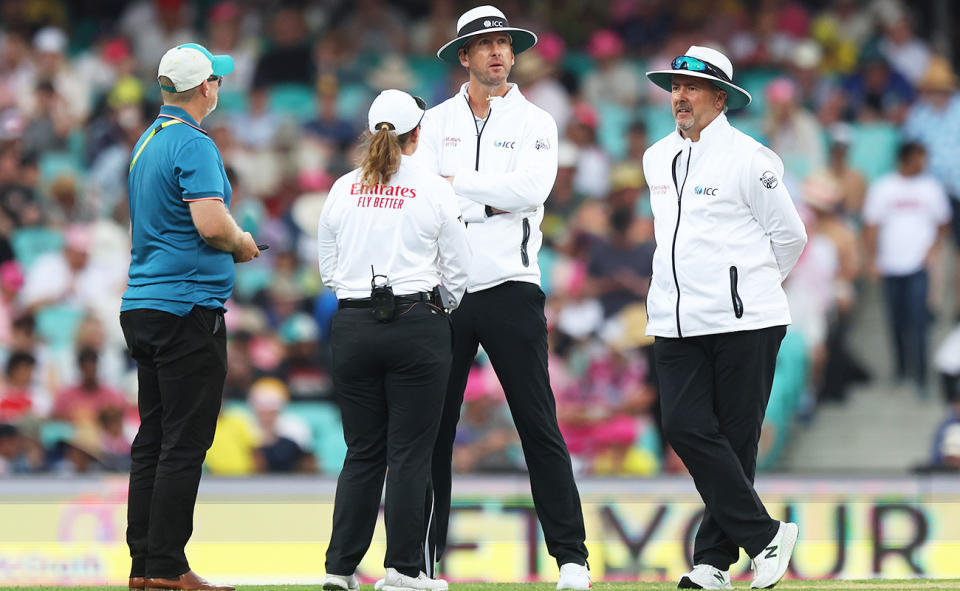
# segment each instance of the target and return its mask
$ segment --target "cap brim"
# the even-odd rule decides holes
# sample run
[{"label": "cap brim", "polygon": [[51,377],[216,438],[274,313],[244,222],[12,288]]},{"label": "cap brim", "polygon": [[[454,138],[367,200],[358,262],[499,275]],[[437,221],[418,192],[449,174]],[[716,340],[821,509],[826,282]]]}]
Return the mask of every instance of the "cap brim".
[{"label": "cap brim", "polygon": [[212,74],[216,76],[225,76],[231,73],[234,69],[234,59],[229,55],[215,55],[212,60],[212,65],[213,69]]},{"label": "cap brim", "polygon": [[744,108],[752,101],[752,97],[747,91],[740,87],[722,80],[712,75],[700,72],[683,70],[664,70],[645,73],[647,78],[656,85],[668,92],[672,92],[673,75],[681,75],[702,78],[709,81],[727,92],[727,105],[729,109],[734,110]]},{"label": "cap brim", "polygon": [[499,28],[484,29],[457,38],[449,42],[438,50],[437,55],[441,60],[453,64],[460,65],[459,54],[459,50],[467,40],[473,37],[498,32],[506,32],[511,35],[513,51],[515,56],[533,47],[538,41],[537,35],[530,31],[522,29],[510,27]]}]

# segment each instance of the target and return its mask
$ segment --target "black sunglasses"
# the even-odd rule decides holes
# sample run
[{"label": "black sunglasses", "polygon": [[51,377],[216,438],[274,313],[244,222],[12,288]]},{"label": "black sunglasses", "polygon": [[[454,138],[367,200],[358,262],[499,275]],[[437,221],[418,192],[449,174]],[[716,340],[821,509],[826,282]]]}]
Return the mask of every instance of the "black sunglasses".
[{"label": "black sunglasses", "polygon": [[218,86],[218,87],[222,85],[222,82],[223,76],[220,76],[212,75],[206,80],[209,82],[216,82]]}]

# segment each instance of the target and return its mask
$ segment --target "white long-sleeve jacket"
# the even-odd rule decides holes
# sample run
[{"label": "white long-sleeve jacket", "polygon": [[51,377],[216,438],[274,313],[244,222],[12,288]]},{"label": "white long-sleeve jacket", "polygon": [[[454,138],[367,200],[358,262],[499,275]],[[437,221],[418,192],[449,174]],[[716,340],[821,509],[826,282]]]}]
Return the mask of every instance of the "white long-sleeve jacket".
[{"label": "white long-sleeve jacket", "polygon": [[370,297],[372,272],[387,276],[395,294],[399,296],[431,291],[437,284],[443,284],[459,302],[465,290],[471,253],[452,189],[447,181],[422,169],[407,156],[402,156],[400,168],[387,185],[362,185],[358,168],[335,181],[324,204],[318,227],[318,254],[320,274],[324,284],[334,289],[338,299]]},{"label": "white long-sleeve jacket", "polygon": [[781,284],[798,259],[807,240],[804,226],[784,184],[782,160],[772,151],[730,125],[722,113],[702,131],[698,142],[692,142],[675,131],[652,146],[644,153],[643,168],[650,190],[657,246],[653,263],[653,274],[647,302],[649,335],[676,338],[757,329],[791,323],[788,304]]},{"label": "white long-sleeve jacket", "polygon": [[[544,214],[543,205],[556,179],[558,134],[556,124],[548,113],[526,100],[516,85],[511,84],[505,96],[491,98],[489,114],[485,122],[477,122],[469,105],[466,82],[456,95],[426,112],[422,122],[419,146],[413,158],[426,169],[443,176],[454,176],[453,184],[467,225],[467,233],[473,254],[473,261],[469,271],[468,291],[475,292],[509,281],[524,281],[540,285],[540,272],[537,257],[542,241],[540,226]],[[510,213],[490,216],[485,215],[485,205]]]}]

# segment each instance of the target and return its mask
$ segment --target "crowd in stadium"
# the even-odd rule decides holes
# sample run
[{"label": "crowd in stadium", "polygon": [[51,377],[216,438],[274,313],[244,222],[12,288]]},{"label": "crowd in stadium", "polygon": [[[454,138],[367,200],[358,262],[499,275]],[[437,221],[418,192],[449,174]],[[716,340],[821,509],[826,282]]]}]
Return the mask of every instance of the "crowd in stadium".
[{"label": "crowd in stadium", "polygon": [[[452,0],[400,3],[383,0],[288,2],[146,0],[90,2],[0,0],[0,437],[0,473],[125,471],[137,425],[135,368],[127,354],[117,318],[130,260],[126,182],[132,147],[160,108],[155,66],[166,49],[192,40],[233,56],[237,69],[223,82],[218,110],[203,122],[223,156],[233,188],[232,214],[268,249],[255,261],[238,267],[235,294],[228,307],[229,370],[217,435],[205,465],[212,474],[237,475],[272,472],[337,474],[345,449],[329,369],[329,326],[337,300],[319,281],[315,225],[331,182],[352,168],[368,105],[381,88],[402,88],[436,105],[466,80],[464,72],[441,63],[434,54],[450,35],[461,6]],[[903,359],[889,363],[920,397],[947,395],[953,409],[937,438],[952,438],[955,457],[940,453],[935,462],[960,465],[960,402],[960,335],[955,332],[938,351],[929,331],[927,315],[957,318],[960,298],[948,295],[957,278],[941,272],[960,221],[960,96],[953,66],[919,30],[926,15],[897,0],[725,0],[704,11],[700,1],[617,0],[607,3],[506,2],[514,24],[545,32],[536,47],[520,56],[510,76],[527,98],[553,115],[560,129],[559,172],[546,206],[540,259],[551,340],[550,370],[559,420],[578,474],[647,476],[683,471],[682,463],[662,444],[644,305],[654,247],[651,214],[641,162],[645,148],[674,129],[666,92],[656,92],[643,72],[664,67],[691,44],[724,47],[736,67],[735,77],[754,97],[749,109],[729,113],[733,124],[764,142],[784,159],[786,182],[808,228],[809,246],[786,284],[794,320],[781,349],[761,450],[760,469],[776,466],[799,419],[812,418],[819,403],[844,401],[850,384],[875,379],[846,344],[864,288],[876,280],[891,298],[899,287],[877,267],[865,236],[879,226],[881,248],[908,251],[918,231],[940,236],[939,247],[920,255],[931,284],[917,314],[894,314],[890,329],[906,341]],[[453,465],[459,473],[522,472],[522,454],[497,380],[481,353],[468,382]],[[951,206],[906,233],[883,232],[890,210],[880,202],[929,172],[928,193],[904,189],[910,199]]]}]

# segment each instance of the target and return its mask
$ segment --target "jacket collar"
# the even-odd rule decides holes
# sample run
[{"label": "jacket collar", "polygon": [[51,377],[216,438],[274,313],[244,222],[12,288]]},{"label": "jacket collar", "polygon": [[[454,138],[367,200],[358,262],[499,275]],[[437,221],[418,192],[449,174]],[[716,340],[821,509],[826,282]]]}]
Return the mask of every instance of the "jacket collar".
[{"label": "jacket collar", "polygon": [[[503,97],[492,97],[491,102],[491,107],[509,107],[520,103],[526,100],[520,91],[518,85],[514,83],[508,83],[508,91]],[[461,87],[459,94],[468,99],[467,89],[470,82],[464,82]]]},{"label": "jacket collar", "polygon": [[[711,145],[724,137],[732,127],[729,122],[725,114],[721,113],[702,130],[700,134],[700,138],[698,142],[689,142],[695,144],[701,149]],[[676,144],[685,144],[689,141],[680,134],[679,129],[675,129],[674,136]]]}]

